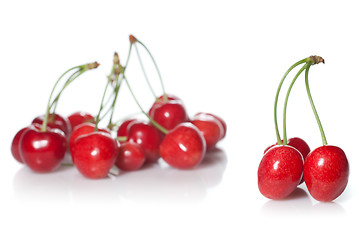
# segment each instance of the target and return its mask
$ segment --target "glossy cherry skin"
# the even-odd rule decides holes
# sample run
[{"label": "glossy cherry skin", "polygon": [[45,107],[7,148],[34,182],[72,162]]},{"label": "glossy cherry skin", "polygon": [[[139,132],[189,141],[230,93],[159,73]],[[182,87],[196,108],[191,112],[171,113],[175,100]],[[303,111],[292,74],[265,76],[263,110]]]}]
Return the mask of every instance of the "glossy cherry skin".
[{"label": "glossy cherry skin", "polygon": [[186,110],[184,106],[180,101],[174,100],[168,100],[170,101],[158,103],[152,110],[150,116],[152,118],[163,127],[168,130],[172,129],[179,124],[183,122],[188,121],[188,116]]},{"label": "glossy cherry skin", "polygon": [[[66,137],[67,136],[71,133],[71,125],[68,119],[56,114],[53,117],[53,114],[49,114],[48,119],[47,126],[51,128],[57,128],[63,131]],[[44,119],[44,115],[42,115],[37,117],[31,122],[33,123],[42,124]]]},{"label": "glossy cherry skin", "polygon": [[304,168],[303,173],[305,182],[310,193],[316,200],[325,202],[332,201],[338,197],[345,189],[348,182],[349,172],[349,164],[346,156],[344,152],[341,148],[334,146],[325,145],[318,148],[314,150],[308,155],[306,160],[304,164]]},{"label": "glossy cherry skin", "polygon": [[133,142],[139,144],[145,153],[146,157],[146,162],[152,163],[157,162],[160,157],[159,148],[161,141],[162,143],[163,135],[159,130],[149,123],[145,122],[135,121],[130,124],[128,130],[128,142]]},{"label": "glossy cherry skin", "polygon": [[[73,147],[74,143],[78,137],[94,132],[95,130],[96,125],[93,123],[83,123],[79,125],[72,131],[72,132],[69,139],[69,148],[71,152]],[[111,134],[110,131],[111,130],[98,128],[99,133],[100,132],[103,132],[109,134]]]},{"label": "glossy cherry skin", "polygon": [[129,119],[125,121],[124,121],[119,127],[117,131],[117,137],[128,137],[128,128],[129,124],[130,124],[135,121],[137,120],[135,119]]},{"label": "glossy cherry skin", "polygon": [[79,125],[83,123],[94,122],[94,117],[90,114],[82,111],[78,111],[73,113],[67,117],[71,126],[72,131],[73,130]]},{"label": "glossy cherry skin", "polygon": [[286,197],[294,191],[299,183],[302,176],[303,168],[303,158],[299,151],[292,147],[287,145],[278,145],[280,146],[275,146],[268,150],[264,155],[260,163],[258,170],[258,185],[259,189],[263,196],[268,198],[277,200],[282,199]]},{"label": "glossy cherry skin", "polygon": [[56,169],[64,158],[67,144],[65,135],[62,131],[56,128],[52,129],[48,128],[46,132],[43,132],[34,126],[30,126],[27,130],[25,130],[22,136],[19,147],[21,157],[25,164],[33,171],[43,173],[50,172]]},{"label": "glossy cherry skin", "polygon": [[191,169],[195,167],[200,164],[204,157],[206,149],[206,145],[205,140],[203,136],[196,126],[190,123],[181,123],[173,129],[167,133],[162,142],[160,146],[160,153],[163,160],[173,167],[181,169]]},{"label": "glossy cherry skin", "polygon": [[204,114],[197,114],[191,122],[197,127],[204,137],[204,138],[206,142],[207,150],[213,149],[217,143],[221,138],[223,135],[224,130],[222,125],[217,119],[210,115]]},{"label": "glossy cherry skin", "polygon": [[[163,95],[156,99],[156,100],[153,104],[148,113],[151,116],[153,114],[153,110],[164,103],[165,103]],[[184,105],[182,101],[179,97],[176,96],[171,94],[167,94],[167,101],[171,100],[175,100],[182,104],[183,105]]]},{"label": "glossy cherry skin", "polygon": [[26,127],[24,128],[23,128],[19,131],[16,134],[13,139],[11,146],[11,152],[13,156],[18,162],[23,163],[25,163],[24,162],[21,157],[19,149],[19,146],[20,140],[25,130],[26,130],[30,127]]},{"label": "glossy cherry skin", "polygon": [[218,120],[221,124],[223,129],[223,132],[220,138],[221,139],[223,139],[226,135],[227,129],[227,125],[225,121],[220,117],[214,114],[201,112],[194,115],[194,117],[195,117],[199,115],[208,115],[213,117]]},{"label": "glossy cherry skin", "polygon": [[89,134],[78,137],[73,146],[71,153],[72,158],[75,165],[81,174],[88,178],[92,179],[96,179],[105,178],[115,163],[118,153],[118,144],[109,134],[101,132],[94,132]]},{"label": "glossy cherry skin", "polygon": [[136,143],[132,142],[126,142],[121,144],[119,148],[119,152],[115,165],[120,169],[126,171],[132,171],[137,170],[142,167],[145,161],[146,157],[144,152],[141,147],[141,146]]}]

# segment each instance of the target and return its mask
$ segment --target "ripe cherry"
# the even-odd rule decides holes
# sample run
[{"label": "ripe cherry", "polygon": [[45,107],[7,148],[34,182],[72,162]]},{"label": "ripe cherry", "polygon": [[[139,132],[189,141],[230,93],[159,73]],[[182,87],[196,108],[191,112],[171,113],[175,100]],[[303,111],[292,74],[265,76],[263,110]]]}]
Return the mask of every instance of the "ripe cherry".
[{"label": "ripe cherry", "polygon": [[66,149],[66,138],[63,132],[56,128],[52,129],[48,128],[45,132],[38,129],[40,128],[35,126],[31,126],[26,130],[25,130],[22,136],[19,147],[20,153],[21,158],[28,167],[32,170],[36,172],[51,172],[59,166],[65,155]]},{"label": "ripe cherry", "polygon": [[160,153],[163,160],[173,167],[181,169],[189,169],[193,168],[199,164],[203,160],[205,153],[206,148],[206,144],[203,136],[196,126],[190,123],[181,123],[167,133],[162,142],[160,146]]},{"label": "ripe cherry", "polygon": [[318,148],[309,154],[304,164],[304,168],[303,173],[305,182],[309,191],[313,198],[319,201],[326,201],[324,202],[332,201],[338,197],[345,189],[348,182],[349,172],[349,165],[348,161],[344,152],[341,148],[334,146],[325,145]]},{"label": "ripe cherry", "polygon": [[[68,119],[61,116],[62,115],[56,114],[49,114],[48,117],[47,126],[51,128],[57,128],[63,131],[66,137],[67,136],[71,133],[71,125]],[[32,124],[36,123],[39,124],[43,124],[44,116],[45,115],[43,115],[36,117],[32,122]]]},{"label": "ripe cherry", "polygon": [[74,164],[81,174],[88,178],[95,179],[103,178],[107,176],[110,170],[113,166],[116,160],[118,153],[118,147],[117,143],[109,134],[101,132],[94,132],[89,134],[83,135],[77,138],[72,148],[71,154],[73,159]]},{"label": "ripe cherry", "polygon": [[119,149],[119,153],[115,164],[119,169],[126,171],[132,171],[137,170],[142,167],[145,161],[146,157],[144,152],[140,145],[136,143],[132,142],[125,142],[120,145]]},{"label": "ripe cherry", "polygon": [[258,186],[261,193],[266,197],[272,199],[282,199],[286,197],[294,191],[298,184],[301,178],[303,170],[303,158],[299,151],[292,147],[287,145],[281,145],[270,148],[264,155],[260,163],[258,170]]},{"label": "ripe cherry", "polygon": [[135,119],[127,119],[129,120],[125,120],[119,127],[117,131],[117,137],[128,137],[128,128],[129,124],[130,124],[135,121],[137,120]]},{"label": "ripe cherry", "polygon": [[150,117],[163,127],[168,130],[172,129],[179,124],[183,122],[188,121],[188,116],[186,110],[181,102],[174,100],[170,100],[166,102],[157,103],[155,107],[153,107],[151,111]]},{"label": "ripe cherry", "polygon": [[146,156],[146,161],[151,163],[156,162],[160,158],[159,147],[162,141],[163,135],[158,129],[149,123],[145,122],[135,121],[128,126],[128,142],[133,142],[139,144],[142,148]]},{"label": "ripe cherry", "polygon": [[24,132],[24,131],[28,129],[28,127],[24,127],[26,128],[23,128],[19,131],[16,134],[13,139],[11,146],[11,152],[13,156],[18,162],[23,163],[24,163],[21,157],[19,149],[19,144],[21,139]]},{"label": "ripe cherry", "polygon": [[201,112],[194,115],[195,118],[198,115],[208,115],[213,117],[218,120],[221,124],[223,129],[223,132],[220,138],[221,139],[223,139],[226,135],[227,129],[227,125],[225,121],[220,117],[214,114],[209,113],[205,113]]},{"label": "ripe cherry", "polygon": [[73,130],[74,130],[76,126],[77,126],[83,123],[92,122],[94,121],[94,116],[93,116],[90,114],[82,111],[78,111],[73,113],[67,117],[70,123],[72,131]]},{"label": "ripe cherry", "polygon": [[191,122],[197,127],[204,137],[204,138],[206,142],[207,150],[214,148],[217,143],[221,138],[223,135],[224,130],[222,125],[217,119],[210,115],[203,113],[201,114],[196,114]]},{"label": "ripe cherry", "polygon": [[[72,132],[69,139],[69,148],[71,152],[73,150],[71,150],[74,144],[78,137],[94,132],[95,132],[96,125],[93,123],[85,123],[78,125]],[[99,127],[98,131],[110,134],[110,130],[106,129],[100,129]]]},{"label": "ripe cherry", "polygon": [[[160,97],[156,99],[156,100],[151,107],[148,113],[151,117],[153,114],[154,109],[161,105],[165,103],[165,101],[164,97],[162,94]],[[170,94],[166,94],[167,98],[167,100],[166,102],[172,100],[174,100],[180,103],[184,106],[183,101],[178,97],[174,95]]]}]

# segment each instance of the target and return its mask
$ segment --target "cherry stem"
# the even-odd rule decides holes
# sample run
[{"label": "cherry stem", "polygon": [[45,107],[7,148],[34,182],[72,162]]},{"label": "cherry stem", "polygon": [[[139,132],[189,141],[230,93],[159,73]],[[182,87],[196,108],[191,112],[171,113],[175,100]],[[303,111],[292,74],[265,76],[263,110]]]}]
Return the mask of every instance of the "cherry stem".
[{"label": "cherry stem", "polygon": [[147,52],[151,58],[154,64],[159,77],[163,93],[163,99],[165,103],[166,101],[167,103],[168,99],[165,89],[162,77],[159,70],[158,66],[153,56],[149,50],[142,42],[137,39],[136,40],[135,42],[137,42],[144,47],[144,48]]},{"label": "cherry stem", "polygon": [[141,106],[139,102],[135,96],[135,95],[126,77],[125,76],[123,71],[122,70],[123,77],[130,92],[136,103],[140,109],[143,114],[146,115],[146,116],[153,125],[159,130],[163,133],[166,134],[168,133],[168,130],[163,127],[159,124],[146,113]]},{"label": "cherry stem", "polygon": [[293,79],[288,89],[285,100],[284,104],[283,117],[283,145],[287,145],[287,139],[286,122],[286,117],[287,105],[290,93],[293,86],[299,76],[306,68],[307,64],[305,64],[298,72]]},{"label": "cherry stem", "polygon": [[155,98],[156,100],[157,98],[157,97],[151,84],[148,78],[148,76],[146,72],[141,58],[136,44],[134,45],[135,47],[136,53],[142,70],[144,76],[148,86],[149,86],[151,92]]},{"label": "cherry stem", "polygon": [[49,97],[43,122],[41,129],[42,132],[46,132],[47,125],[49,114],[49,113],[51,106],[51,101],[53,94],[55,90],[55,89],[62,78],[69,72],[73,70],[82,67],[80,66],[75,66],[77,67],[73,67],[64,72],[55,83],[50,94],[50,97]]},{"label": "cherry stem", "polygon": [[307,62],[307,58],[302,60],[301,60],[291,66],[285,73],[281,80],[276,93],[274,105],[274,116],[275,130],[277,138],[277,143],[278,145],[282,145],[283,144],[281,140],[281,138],[279,132],[278,124],[277,119],[277,105],[280,91],[284,81],[287,76],[291,70],[295,68],[295,67],[299,65]]},{"label": "cherry stem", "polygon": [[100,115],[104,107],[104,101],[105,97],[108,87],[109,86],[111,82],[111,78],[109,77],[104,91],[101,102],[100,107],[100,108],[96,117],[96,123],[94,131],[97,132],[98,128],[98,124],[100,120]]},{"label": "cherry stem", "polygon": [[305,76],[305,80],[306,88],[309,100],[314,114],[320,131],[322,139],[322,143],[323,145],[327,145],[327,142],[323,128],[320,120],[316,109],[310,92],[309,84],[308,80],[309,82],[308,74],[309,76],[309,70],[313,62],[309,62],[306,67]]}]

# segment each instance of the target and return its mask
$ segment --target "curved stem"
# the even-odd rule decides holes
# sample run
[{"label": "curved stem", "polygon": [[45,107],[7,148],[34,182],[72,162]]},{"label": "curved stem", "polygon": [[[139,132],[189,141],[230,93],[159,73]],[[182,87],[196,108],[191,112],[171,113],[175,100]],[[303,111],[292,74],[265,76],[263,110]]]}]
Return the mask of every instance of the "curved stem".
[{"label": "curved stem", "polygon": [[105,97],[108,87],[110,84],[111,80],[109,79],[107,82],[102,98],[100,106],[100,108],[96,117],[95,133],[98,129],[98,125],[100,118],[101,111],[103,110],[104,105],[103,105]]},{"label": "curved stem", "polygon": [[311,64],[308,64],[306,68],[305,75],[305,80],[306,88],[309,100],[314,114],[320,131],[322,139],[322,143],[323,145],[327,145],[327,141],[325,135],[322,125],[315,107],[310,91],[309,84],[309,78],[308,80],[309,71]]},{"label": "curved stem", "polygon": [[127,85],[129,90],[135,101],[138,106],[143,114],[146,115],[146,116],[153,125],[163,133],[166,134],[168,133],[168,130],[163,127],[150,117],[143,109],[135,96],[135,95],[127,79],[123,72],[123,77]]},{"label": "curved stem", "polygon": [[49,97],[43,122],[41,129],[42,132],[46,132],[47,125],[49,113],[50,110],[51,100],[56,87],[60,81],[64,76],[65,75],[72,70],[78,68],[82,67],[81,66],[78,66],[71,68],[64,72],[55,83],[55,84],[50,94],[50,97]]},{"label": "curved stem", "polygon": [[137,39],[136,38],[136,42],[137,42],[143,46],[148,53],[152,60],[154,64],[159,77],[163,93],[163,99],[166,103],[168,99],[165,89],[162,77],[159,70],[158,66],[154,58],[149,50],[142,42]]},{"label": "curved stem", "polygon": [[278,124],[277,119],[277,106],[279,94],[283,83],[285,79],[291,70],[297,66],[301,64],[306,62],[307,61],[307,57],[306,59],[301,60],[294,64],[287,70],[282,78],[278,87],[277,90],[275,98],[274,107],[274,116],[275,130],[277,139],[277,143],[278,145],[282,145],[283,144],[281,140],[281,138],[279,132]]},{"label": "curved stem", "polygon": [[287,145],[287,139],[286,122],[286,115],[287,105],[290,93],[293,86],[295,82],[301,73],[306,69],[307,65],[306,63],[298,72],[293,79],[288,89],[285,100],[284,104],[283,117],[283,145]]},{"label": "curved stem", "polygon": [[148,86],[149,86],[151,92],[155,98],[156,100],[157,98],[157,97],[151,84],[149,80],[146,72],[141,58],[136,44],[135,43],[135,48],[139,62],[144,76]]}]

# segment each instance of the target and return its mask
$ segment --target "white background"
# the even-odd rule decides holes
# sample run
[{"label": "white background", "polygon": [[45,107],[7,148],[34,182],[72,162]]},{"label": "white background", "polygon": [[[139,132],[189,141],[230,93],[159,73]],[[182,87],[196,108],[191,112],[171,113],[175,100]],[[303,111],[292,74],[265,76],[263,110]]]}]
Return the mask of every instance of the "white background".
[{"label": "white background", "polygon": [[[358,239],[357,223],[358,215],[358,153],[357,149],[358,119],[357,109],[358,97],[358,7],[355,1],[147,1],[35,1],[4,1],[0,3],[0,25],[1,133],[0,190],[0,239],[7,239],[269,239]],[[11,139],[19,129],[29,124],[34,117],[43,114],[51,88],[59,75],[70,67],[97,60],[101,63],[101,68],[83,75],[65,91],[58,108],[59,114],[68,115],[75,111],[82,110],[96,114],[112,61],[113,52],[117,50],[123,63],[126,58],[129,45],[128,34],[133,34],[148,46],[157,60],[168,91],[182,98],[190,115],[200,111],[212,112],[224,118],[228,125],[228,137],[218,144],[218,150],[208,155],[205,162],[197,170],[185,171],[171,169],[162,163],[137,172],[122,174],[115,179],[92,180],[84,179],[74,168],[61,168],[52,174],[35,174],[15,161],[10,154]],[[310,86],[329,144],[337,145],[345,151],[350,162],[351,174],[346,191],[332,203],[320,203],[313,200],[303,184],[288,200],[272,201],[265,198],[258,192],[256,171],[265,148],[275,142],[273,118],[273,102],[277,85],[284,72],[292,63],[314,54],[322,56],[327,63],[311,67]],[[320,134],[306,96],[303,75],[294,86],[288,106],[288,136],[304,138],[313,149],[321,145]],[[142,104],[148,109],[153,100],[141,73],[136,56],[132,55],[128,71],[128,77]],[[116,119],[138,111],[126,88],[121,90]],[[161,93],[153,67],[142,54],[157,93]],[[279,106],[279,118],[281,127],[281,112],[286,83]]]}]

